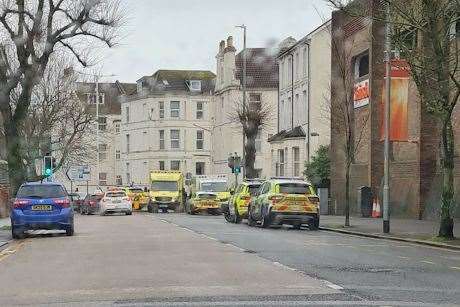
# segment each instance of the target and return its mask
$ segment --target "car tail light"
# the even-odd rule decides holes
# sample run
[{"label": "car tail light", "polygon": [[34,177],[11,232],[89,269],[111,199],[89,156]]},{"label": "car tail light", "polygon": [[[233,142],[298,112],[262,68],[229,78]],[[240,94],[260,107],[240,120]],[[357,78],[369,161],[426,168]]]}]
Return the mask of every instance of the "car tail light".
[{"label": "car tail light", "polygon": [[273,196],[269,196],[268,199],[274,203],[274,204],[279,202],[283,200],[284,196],[280,195],[271,195]]},{"label": "car tail light", "polygon": [[318,204],[319,202],[319,197],[315,196],[308,196],[308,199],[310,203],[314,204]]},{"label": "car tail light", "polygon": [[54,202],[55,204],[64,208],[66,208],[70,206],[70,200],[67,198],[63,198],[61,199],[54,199]]},{"label": "car tail light", "polygon": [[29,200],[21,199],[15,199],[13,203],[13,207],[16,208],[22,208],[30,204],[31,202]]}]

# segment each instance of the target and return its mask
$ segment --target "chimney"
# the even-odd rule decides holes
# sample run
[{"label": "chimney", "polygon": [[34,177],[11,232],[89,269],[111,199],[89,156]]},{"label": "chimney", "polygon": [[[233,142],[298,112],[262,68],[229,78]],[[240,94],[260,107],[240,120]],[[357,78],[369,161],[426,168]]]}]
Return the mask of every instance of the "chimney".
[{"label": "chimney", "polygon": [[219,46],[219,53],[223,53],[223,52],[225,48],[225,41],[223,40],[221,40]]},{"label": "chimney", "polygon": [[231,36],[230,35],[227,39],[227,46],[229,47],[233,47],[233,37]]}]

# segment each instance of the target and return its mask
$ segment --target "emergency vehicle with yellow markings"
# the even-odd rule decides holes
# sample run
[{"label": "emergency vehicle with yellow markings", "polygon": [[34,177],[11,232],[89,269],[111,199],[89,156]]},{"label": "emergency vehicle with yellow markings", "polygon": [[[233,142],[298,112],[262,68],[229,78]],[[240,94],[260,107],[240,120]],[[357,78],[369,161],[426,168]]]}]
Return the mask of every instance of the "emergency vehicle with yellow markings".
[{"label": "emergency vehicle with yellow markings", "polygon": [[248,209],[248,226],[255,226],[258,224],[264,228],[274,225],[290,224],[299,230],[302,225],[308,225],[309,229],[314,230],[318,230],[320,217],[319,212],[319,199],[310,183],[298,178],[282,178],[278,177],[267,180],[260,186],[256,196],[252,200]]}]

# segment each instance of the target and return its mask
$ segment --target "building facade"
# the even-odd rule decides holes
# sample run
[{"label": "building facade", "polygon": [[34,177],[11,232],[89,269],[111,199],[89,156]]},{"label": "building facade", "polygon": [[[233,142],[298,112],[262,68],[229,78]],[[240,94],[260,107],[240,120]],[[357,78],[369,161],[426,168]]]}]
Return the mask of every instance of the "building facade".
[{"label": "building facade", "polygon": [[329,113],[330,73],[330,21],[328,21],[298,41],[290,37],[280,43],[277,59],[279,66],[279,89],[277,133],[269,139],[271,150],[271,174],[278,176],[302,176],[304,163],[310,159],[321,145],[330,145],[330,117]]},{"label": "building facade", "polygon": [[209,174],[212,170],[211,156],[212,144],[211,132],[213,112],[212,106],[215,75],[211,71],[179,70],[159,70],[151,76],[143,77],[137,81],[137,94],[130,97],[122,103],[121,114],[121,159],[122,179],[125,184],[149,185],[149,170],[178,170],[195,175]]},{"label": "building facade", "polygon": [[[98,83],[99,98],[97,103],[99,103],[99,121],[95,120],[92,126],[88,130],[85,136],[85,146],[91,147],[87,157],[82,157],[78,163],[80,165],[88,165],[90,168],[90,180],[87,182],[72,182],[72,188],[84,192],[92,192],[98,188],[103,188],[110,186],[122,185],[121,156],[120,134],[121,124],[121,102],[136,91],[136,85],[128,83],[121,83],[117,81],[112,83]],[[95,83],[78,83],[76,89],[78,98],[85,104],[90,105],[90,110],[95,116],[96,112],[96,87]],[[71,186],[70,182],[64,173],[68,170],[65,168],[55,175],[57,180],[64,183],[69,191]],[[96,129],[99,130],[99,139],[97,142]]]},{"label": "building facade", "polygon": [[[336,38],[339,52],[348,55],[346,63],[354,85],[348,94],[353,97],[352,128],[353,145],[356,149],[356,155],[351,167],[350,190],[352,212],[358,213],[360,209],[357,203],[357,189],[363,186],[371,187],[373,196],[382,200],[384,154],[381,134],[383,122],[382,101],[385,68],[383,57],[385,28],[383,24],[364,17],[351,17],[339,11],[332,13],[332,36]],[[440,203],[442,180],[440,162],[440,131],[438,121],[428,113],[425,106],[420,103],[415,83],[410,78],[405,94],[407,98],[407,115],[404,119],[407,123],[407,139],[402,141],[392,141],[390,148],[390,199],[391,215],[421,219],[438,217]],[[331,190],[334,207],[337,213],[342,213],[345,205],[345,156],[344,147],[347,133],[340,126],[343,110],[341,103],[343,99],[342,80],[338,65],[332,65],[331,88]],[[455,171],[456,203],[460,203],[460,159],[458,155],[455,159]],[[456,152],[460,152],[460,125],[454,125],[454,133],[456,141]],[[377,1],[365,0],[369,2],[370,14],[379,7]],[[454,111],[454,122],[459,122],[460,108],[458,105]],[[459,205],[453,216],[460,216]],[[331,59],[332,63],[338,59],[332,55]]]},{"label": "building facade", "polygon": [[[243,158],[243,132],[241,124],[235,118],[235,107],[242,104],[243,98],[242,87],[243,65],[243,52],[236,54],[236,49],[233,44],[233,39],[230,35],[226,41],[221,41],[219,45],[219,51],[216,56],[216,67],[217,74],[215,88],[214,116],[212,124],[212,137],[213,141],[212,160],[214,173],[223,174],[231,174],[231,170],[226,164],[230,153],[236,153]],[[267,139],[274,134],[276,130],[278,112],[277,108],[278,68],[273,50],[264,48],[246,48],[246,63],[247,67],[246,74],[246,100],[248,105],[256,105],[273,110],[264,126],[260,130],[256,142],[256,153],[255,168],[260,178],[270,176],[270,147]]]}]

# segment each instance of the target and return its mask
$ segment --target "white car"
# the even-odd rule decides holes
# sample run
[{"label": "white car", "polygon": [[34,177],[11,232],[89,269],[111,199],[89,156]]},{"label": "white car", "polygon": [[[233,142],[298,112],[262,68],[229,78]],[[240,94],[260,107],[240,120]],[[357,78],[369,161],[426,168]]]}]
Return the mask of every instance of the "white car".
[{"label": "white car", "polygon": [[108,213],[124,213],[127,215],[132,215],[132,202],[125,192],[121,190],[116,190],[114,191],[109,191],[105,192],[104,196],[100,202],[100,212],[102,216]]}]

